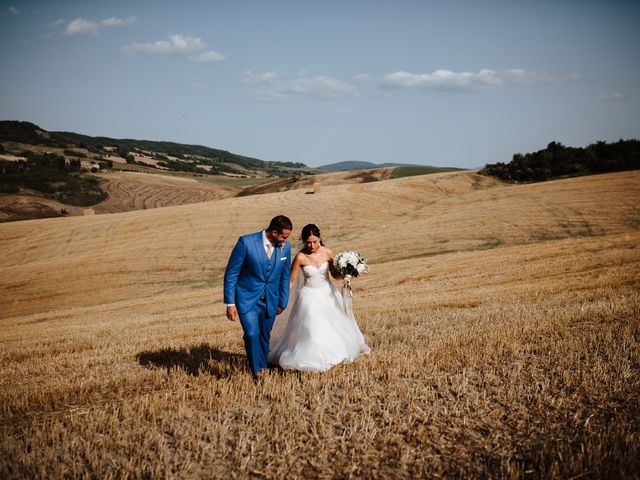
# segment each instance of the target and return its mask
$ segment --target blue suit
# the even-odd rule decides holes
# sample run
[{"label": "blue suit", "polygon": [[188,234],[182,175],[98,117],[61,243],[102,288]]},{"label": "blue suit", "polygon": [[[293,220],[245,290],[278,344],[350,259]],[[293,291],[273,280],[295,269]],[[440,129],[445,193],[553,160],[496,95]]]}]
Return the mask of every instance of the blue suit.
[{"label": "blue suit", "polygon": [[255,376],[261,369],[266,368],[271,330],[275,321],[278,307],[286,308],[289,296],[290,263],[291,247],[286,241],[281,247],[275,247],[270,261],[265,251],[263,244],[263,231],[240,237],[231,254],[224,274],[224,303],[235,304],[237,309],[244,334],[245,347],[252,372]]}]

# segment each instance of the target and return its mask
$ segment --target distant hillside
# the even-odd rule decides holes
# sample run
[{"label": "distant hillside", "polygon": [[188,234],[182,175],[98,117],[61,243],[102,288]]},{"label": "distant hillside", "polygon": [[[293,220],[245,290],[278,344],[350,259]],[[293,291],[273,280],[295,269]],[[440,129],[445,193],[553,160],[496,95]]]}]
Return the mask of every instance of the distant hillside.
[{"label": "distant hillside", "polygon": [[[95,137],[69,132],[49,132],[30,122],[8,121],[0,121],[0,142],[63,149],[83,149],[88,151],[84,154],[95,155],[95,160],[104,160],[103,156],[108,153],[127,160],[130,164],[140,163],[135,156],[147,156],[150,161],[141,163],[146,167],[205,174],[235,174],[253,176],[278,176],[287,177],[293,175],[310,174],[318,171],[302,163],[265,161],[232,153],[227,151],[198,145],[181,144],[173,142],[127,139],[117,139],[106,137]],[[11,153],[20,154],[19,150]],[[7,145],[2,146],[8,151]]]},{"label": "distant hillside", "polygon": [[400,166],[415,166],[410,164],[392,163],[376,164],[371,162],[361,161],[344,161],[317,167],[321,170],[328,171],[340,171],[361,170],[381,168]]},{"label": "distant hillside", "polygon": [[256,185],[244,187],[238,196],[244,196],[274,192],[281,192],[289,190],[302,189],[309,189],[306,193],[314,193],[314,184],[320,185],[324,188],[333,185],[339,185],[365,183],[382,181],[391,178],[391,169],[383,168],[379,169],[350,171],[328,172],[313,175],[309,175],[297,177],[270,179]]},{"label": "distant hillside", "polygon": [[390,176],[391,179],[413,176],[440,173],[460,171],[464,171],[465,169],[458,168],[452,167],[443,167],[423,166],[400,166],[393,168],[392,172]]},{"label": "distant hillside", "polygon": [[568,147],[555,141],[548,144],[547,148],[531,153],[514,155],[510,163],[487,164],[479,173],[497,178],[509,182],[528,183],[570,177],[594,174],[640,169],[640,140],[621,140],[610,144],[600,141],[585,148]]},{"label": "distant hillside", "polygon": [[[417,169],[415,174],[420,174],[435,173],[449,171],[463,170],[463,169],[448,167],[439,167],[401,163],[385,163],[379,164],[363,161],[344,161],[318,167],[318,169],[325,171],[332,172],[359,170],[366,170],[384,168],[396,168],[407,169],[407,172],[413,169]],[[404,173],[398,176],[405,176]]]}]

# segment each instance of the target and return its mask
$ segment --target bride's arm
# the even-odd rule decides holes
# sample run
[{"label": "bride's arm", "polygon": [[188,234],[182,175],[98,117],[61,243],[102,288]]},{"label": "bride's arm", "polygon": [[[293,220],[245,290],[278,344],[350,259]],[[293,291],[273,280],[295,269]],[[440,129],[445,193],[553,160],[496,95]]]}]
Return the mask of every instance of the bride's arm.
[{"label": "bride's arm", "polygon": [[339,280],[343,278],[344,277],[337,272],[336,273],[333,263],[334,254],[331,250],[326,247],[325,246],[325,251],[329,265],[329,270],[331,275],[334,279]]},{"label": "bride's arm", "polygon": [[298,253],[295,257],[290,269],[290,279],[289,286],[290,292],[295,282],[296,278],[300,269],[301,261],[301,253]]}]

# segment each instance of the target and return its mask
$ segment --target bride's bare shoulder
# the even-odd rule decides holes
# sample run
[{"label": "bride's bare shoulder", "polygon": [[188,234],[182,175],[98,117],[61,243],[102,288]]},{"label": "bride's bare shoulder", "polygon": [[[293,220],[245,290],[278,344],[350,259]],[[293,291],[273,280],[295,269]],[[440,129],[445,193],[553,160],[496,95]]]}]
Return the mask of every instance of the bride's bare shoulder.
[{"label": "bride's bare shoulder", "polygon": [[327,247],[322,246],[324,247],[321,247],[325,250],[323,250],[327,258],[328,259],[332,259],[334,256],[334,254],[332,250]]},{"label": "bride's bare shoulder", "polygon": [[298,252],[294,258],[294,263],[297,263],[301,265],[306,265],[304,264],[308,263],[308,259],[306,255],[301,251],[299,252]]}]

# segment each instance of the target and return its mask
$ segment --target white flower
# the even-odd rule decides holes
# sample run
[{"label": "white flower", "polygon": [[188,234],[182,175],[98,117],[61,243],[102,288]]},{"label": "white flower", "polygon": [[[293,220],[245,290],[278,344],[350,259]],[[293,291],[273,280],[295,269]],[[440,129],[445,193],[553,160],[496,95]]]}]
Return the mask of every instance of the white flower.
[{"label": "white flower", "polygon": [[355,277],[368,272],[369,268],[365,258],[361,257],[358,252],[352,251],[344,251],[337,254],[333,260],[333,263],[337,272],[343,275],[351,274]]}]

